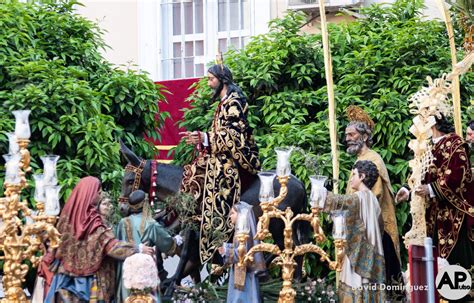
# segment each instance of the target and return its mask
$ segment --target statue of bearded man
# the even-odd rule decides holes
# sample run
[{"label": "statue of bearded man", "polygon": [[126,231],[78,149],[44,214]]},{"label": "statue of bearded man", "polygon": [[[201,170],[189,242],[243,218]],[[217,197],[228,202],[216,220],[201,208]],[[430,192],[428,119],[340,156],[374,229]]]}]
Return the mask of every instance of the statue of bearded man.
[{"label": "statue of bearded man", "polygon": [[[376,165],[380,175],[371,190],[377,198],[381,208],[384,226],[383,245],[386,268],[386,276],[387,282],[400,279],[401,266],[400,255],[400,248],[398,231],[395,210],[394,195],[386,166],[381,156],[375,151],[371,149],[373,143],[372,134],[374,123],[361,108],[354,106],[348,107],[348,114],[350,122],[345,130],[345,137],[348,153],[357,157],[356,161],[367,160],[372,162]],[[347,195],[354,192],[348,184],[346,191]],[[357,111],[355,117],[351,115],[350,111]]]}]

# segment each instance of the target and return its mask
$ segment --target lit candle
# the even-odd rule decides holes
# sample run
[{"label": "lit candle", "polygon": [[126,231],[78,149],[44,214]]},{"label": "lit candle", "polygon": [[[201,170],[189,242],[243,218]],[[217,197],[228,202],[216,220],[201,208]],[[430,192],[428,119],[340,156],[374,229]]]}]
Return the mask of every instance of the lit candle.
[{"label": "lit candle", "polygon": [[19,110],[11,112],[15,115],[16,120],[15,129],[15,134],[17,138],[22,139],[29,139],[31,135],[28,117],[31,111],[29,110]]}]

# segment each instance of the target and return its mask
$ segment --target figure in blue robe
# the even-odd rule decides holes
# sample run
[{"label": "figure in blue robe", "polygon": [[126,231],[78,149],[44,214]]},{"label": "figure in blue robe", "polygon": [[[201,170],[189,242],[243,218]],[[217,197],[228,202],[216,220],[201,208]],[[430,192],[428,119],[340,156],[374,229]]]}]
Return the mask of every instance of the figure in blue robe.
[{"label": "figure in blue robe", "polygon": [[[146,195],[143,191],[138,190],[131,193],[129,197],[129,209],[131,214],[121,220],[117,226],[116,233],[117,238],[121,240],[137,244],[144,243],[150,246],[156,246],[156,249],[168,255],[174,254],[176,244],[174,239],[165,228],[155,221],[151,216]],[[124,302],[131,292],[123,286],[123,262],[118,262],[117,271],[117,278],[116,283],[117,287],[116,294],[116,302]],[[161,302],[158,292],[155,297],[157,303]]]},{"label": "figure in blue robe", "polygon": [[[236,236],[240,232],[239,227],[242,224],[237,224],[234,236],[233,243],[224,243],[223,248],[219,249],[224,258],[224,262],[232,265],[229,276],[227,299],[227,303],[233,303],[262,302],[259,288],[258,273],[262,272],[266,270],[262,253],[259,252],[254,255],[254,262],[247,265],[245,274],[242,273],[240,269],[234,266],[238,261],[237,249],[239,245]],[[247,221],[243,225],[248,226],[248,239],[246,248],[248,252],[253,246],[258,244],[259,240],[253,240],[256,233],[256,220],[251,205],[242,201],[235,204],[231,210],[230,215],[231,221],[235,224],[240,220]]]}]

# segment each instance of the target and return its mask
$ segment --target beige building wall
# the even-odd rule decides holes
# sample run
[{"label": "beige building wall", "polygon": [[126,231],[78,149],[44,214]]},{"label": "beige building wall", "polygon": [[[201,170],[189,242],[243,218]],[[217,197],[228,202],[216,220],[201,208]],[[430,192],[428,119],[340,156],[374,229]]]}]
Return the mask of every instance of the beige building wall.
[{"label": "beige building wall", "polygon": [[77,13],[93,21],[96,21],[104,32],[104,39],[109,48],[103,51],[104,57],[110,62],[116,65],[139,64],[139,34],[138,29],[139,25],[138,20],[138,0],[81,0],[80,2],[85,6],[76,6]]},{"label": "beige building wall", "polygon": [[[159,0],[81,0],[82,6],[76,6],[76,12],[90,20],[97,22],[104,31],[104,39],[109,48],[102,51],[106,60],[116,65],[137,65],[139,69],[148,71],[153,80],[160,80],[160,33],[158,16]],[[284,16],[288,6],[288,0],[250,0],[255,2],[254,13],[255,26],[253,34],[259,34],[267,31],[267,20]],[[435,0],[425,0],[426,7],[424,14],[430,18],[440,18],[440,14],[436,4]],[[319,17],[304,27],[303,31],[310,33],[315,33],[319,31]],[[353,20],[347,16],[335,16],[336,13],[329,13],[326,19],[330,22],[341,22]],[[365,6],[375,2],[391,2],[395,0],[362,0]],[[314,7],[314,13],[319,14],[319,10]],[[339,2],[344,0],[328,0]]]},{"label": "beige building wall", "polygon": [[[271,18],[280,18],[284,16],[288,8],[288,0],[273,0],[271,4]],[[425,0],[425,5],[427,7],[423,10],[423,14],[426,18],[431,19],[441,19],[441,14],[438,8],[435,0]],[[336,16],[337,12],[328,12],[327,17],[327,21],[334,23],[345,22],[353,20],[353,18],[349,16]],[[320,19],[317,18],[301,29],[302,31],[310,33],[315,33],[319,32],[319,23]],[[361,4],[365,6],[370,5],[374,3],[392,3],[396,0],[361,0]],[[319,8],[315,8],[311,9],[308,9],[305,11],[310,12],[314,11],[315,14],[319,15]],[[331,1],[339,1],[337,0],[328,0]],[[326,9],[327,12],[331,9]]]}]

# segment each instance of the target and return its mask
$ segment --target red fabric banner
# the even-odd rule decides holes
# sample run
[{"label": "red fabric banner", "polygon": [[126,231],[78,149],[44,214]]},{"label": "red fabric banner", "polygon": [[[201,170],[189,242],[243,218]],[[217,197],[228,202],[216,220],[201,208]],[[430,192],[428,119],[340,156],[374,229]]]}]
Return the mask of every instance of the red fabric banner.
[{"label": "red fabric banner", "polygon": [[177,145],[181,139],[179,132],[184,131],[186,129],[178,127],[179,122],[183,120],[183,109],[190,107],[189,103],[184,101],[195,91],[189,87],[200,79],[198,78],[189,78],[185,79],[159,81],[155,83],[163,85],[165,89],[169,91],[169,93],[164,93],[167,102],[160,102],[160,111],[165,111],[169,112],[171,117],[165,120],[164,126],[159,132],[161,136],[161,141],[154,141],[150,138],[146,139],[153,142],[159,151],[159,155],[155,158],[162,161],[160,162],[170,162],[172,159],[172,155],[168,157],[168,151]]}]

